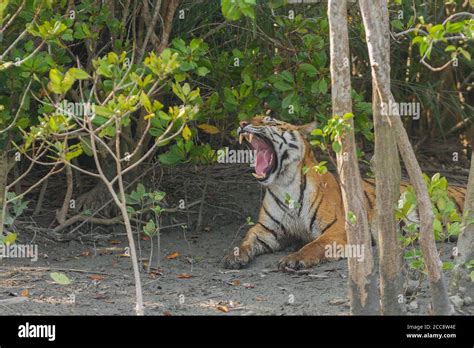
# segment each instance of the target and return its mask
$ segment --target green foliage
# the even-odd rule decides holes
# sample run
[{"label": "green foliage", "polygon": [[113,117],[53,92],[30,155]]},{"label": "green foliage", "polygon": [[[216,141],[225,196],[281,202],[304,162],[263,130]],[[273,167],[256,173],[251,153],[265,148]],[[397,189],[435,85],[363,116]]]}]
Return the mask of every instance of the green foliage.
[{"label": "green foliage", "polygon": [[255,21],[255,12],[256,0],[222,0],[222,12],[225,18],[229,20],[234,21],[240,19],[242,15],[251,19]]},{"label": "green foliage", "polygon": [[344,136],[346,132],[351,130],[351,125],[346,121],[353,118],[353,113],[347,113],[341,117],[335,114],[327,123],[323,128],[316,128],[310,133],[317,138],[313,140],[312,139],[311,144],[319,147],[322,151],[327,151],[329,144],[335,153],[339,153],[342,149],[340,141]]},{"label": "green foliage", "polygon": [[23,215],[27,208],[29,203],[30,202],[17,197],[15,193],[9,190],[6,195],[6,200],[12,202],[8,205],[8,209],[6,210],[6,214],[3,221],[5,226],[8,228],[12,227],[16,219],[22,215]]},{"label": "green foliage", "polygon": [[[133,146],[145,128],[149,132],[144,149],[162,136],[171,122],[175,122],[172,131],[182,130],[175,141],[162,144],[156,155],[162,165],[176,165],[184,162],[206,164],[215,162],[216,150],[227,146],[239,120],[245,120],[271,109],[277,118],[297,124],[317,120],[321,127],[313,132],[313,144],[332,154],[341,152],[339,140],[348,129],[343,117],[331,117],[328,23],[324,6],[299,6],[280,0],[262,1],[242,0],[196,3],[184,0],[179,9],[193,8],[193,15],[173,22],[173,40],[159,55],[149,40],[143,59],[137,59],[143,43],[130,38],[135,21],[122,20],[123,4],[117,1],[115,11],[96,0],[76,1],[72,14],[67,1],[28,1],[0,40],[0,130],[15,122],[10,131],[0,134],[0,148],[13,147],[25,154],[40,143],[49,148],[44,160],[68,162],[82,156],[91,156],[94,150],[89,137],[81,132],[74,138],[64,137],[67,132],[74,134],[83,120],[64,110],[58,110],[58,105],[67,100],[82,103],[90,100],[95,107],[92,119],[92,128],[99,131],[102,142],[112,143],[117,134],[115,119],[120,121],[122,142]],[[455,95],[467,92],[456,88],[457,83],[443,84],[418,61],[426,53],[427,59],[443,61],[460,57],[455,76],[463,76],[472,70],[471,56],[472,22],[461,16],[442,24],[448,6],[451,14],[461,11],[459,4],[441,6],[417,0],[413,3],[397,1],[389,3],[393,32],[417,28],[408,34],[412,40],[397,41],[397,49],[392,50],[392,79],[394,92],[398,100],[421,101],[424,110],[432,110],[436,121],[425,124],[437,125],[442,133],[451,117],[443,117],[440,105],[464,120],[472,118],[472,107],[467,103],[461,104]],[[349,5],[349,28],[352,53],[354,129],[356,136],[365,143],[373,141],[371,116],[370,73],[364,34],[357,6]],[[436,237],[440,240],[460,232],[460,222],[443,192],[444,183],[430,180],[434,205]],[[0,26],[4,25],[21,4],[21,0],[0,1]],[[409,215],[413,200],[408,192],[398,214],[400,219]],[[409,44],[420,48],[411,59],[410,70],[405,65]],[[322,175],[328,170],[323,160],[313,168],[304,168],[305,173],[311,169]],[[423,124],[409,129],[429,134]],[[404,18],[393,18],[399,9],[405,14]],[[466,40],[452,41],[452,37],[464,35]],[[453,93],[443,93],[451,84]],[[289,16],[289,9],[295,10],[295,16]],[[150,128],[144,127],[150,120]]]},{"label": "green foliage", "polygon": [[[392,2],[389,9],[393,33],[406,33],[396,38],[397,49],[391,49],[391,62],[401,62],[401,64],[392,64],[392,90],[396,100],[411,101],[415,100],[422,105],[421,117],[428,122],[419,122],[415,128],[411,127],[409,119],[405,120],[410,131],[410,135],[419,136],[430,133],[439,137],[448,135],[450,129],[458,122],[471,122],[474,114],[471,106],[464,107],[452,93],[472,70],[473,66],[472,62],[469,58],[473,54],[472,37],[473,29],[472,22],[467,15],[457,15],[466,11],[466,4],[458,1],[431,2],[420,0],[416,0],[411,3],[404,1],[398,3]],[[445,67],[446,76],[433,73],[427,65],[436,68]],[[450,69],[456,72],[455,81],[450,81]],[[468,93],[468,86],[460,88],[461,93]],[[410,68],[404,63],[410,59]],[[449,21],[446,12],[453,16]],[[447,117],[447,115],[457,115],[454,117]]]},{"label": "green foliage", "polygon": [[17,238],[17,234],[16,233],[8,232],[4,235],[0,234],[0,245],[4,245],[8,246],[15,243]]},{"label": "green foliage", "polygon": [[70,89],[77,80],[85,80],[89,78],[89,75],[84,71],[80,69],[76,68],[70,68],[64,75],[56,69],[51,69],[49,73],[50,81],[48,84],[48,89],[54,93],[59,94],[63,94],[70,90]]},{"label": "green foliage", "polygon": [[159,233],[159,227],[155,221],[158,221],[158,218],[164,209],[160,206],[160,202],[165,198],[165,192],[159,191],[147,191],[143,184],[139,183],[134,191],[126,195],[127,210],[130,217],[136,216],[140,216],[149,211],[154,217],[150,218],[143,227],[143,231],[147,236],[152,237]]},{"label": "green foliage", "polygon": [[474,39],[474,24],[471,19],[467,19],[455,22],[448,21],[444,24],[438,24],[434,25],[430,23],[424,23],[424,17],[419,18],[420,23],[415,26],[414,36],[412,40],[412,44],[418,44],[420,56],[425,56],[430,59],[434,44],[441,42],[445,45],[444,52],[450,52],[451,59],[455,59],[460,55],[470,62],[471,59],[471,54],[461,45],[456,46],[450,43],[456,43],[463,39],[470,40]]},{"label": "green foliage", "polygon": [[[448,195],[448,181],[438,173],[429,178],[425,173],[423,176],[431,200],[434,217],[433,224],[434,237],[436,241],[443,241],[452,236],[458,236],[461,230],[461,218],[453,200]],[[419,233],[419,223],[416,211],[418,207],[416,195],[413,186],[408,186],[401,196],[396,211],[396,218],[400,222],[401,228],[399,238],[402,248],[409,248],[405,253],[405,260],[411,268],[425,273],[425,264],[418,245]],[[448,270],[452,269],[453,264],[446,261],[443,265],[443,269]]]}]

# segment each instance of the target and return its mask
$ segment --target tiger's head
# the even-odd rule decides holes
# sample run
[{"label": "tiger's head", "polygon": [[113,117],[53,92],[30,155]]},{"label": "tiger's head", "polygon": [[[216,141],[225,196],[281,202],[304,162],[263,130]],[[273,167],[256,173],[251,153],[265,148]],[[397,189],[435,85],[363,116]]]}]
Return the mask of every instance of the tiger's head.
[{"label": "tiger's head", "polygon": [[252,120],[240,122],[240,126],[237,131],[239,138],[239,143],[245,144],[255,151],[254,173],[252,173],[262,185],[268,185],[280,181],[287,173],[297,169],[310,149],[310,145],[306,139],[308,135],[316,126],[316,122],[300,126],[293,125],[276,119],[269,116],[255,116]]}]

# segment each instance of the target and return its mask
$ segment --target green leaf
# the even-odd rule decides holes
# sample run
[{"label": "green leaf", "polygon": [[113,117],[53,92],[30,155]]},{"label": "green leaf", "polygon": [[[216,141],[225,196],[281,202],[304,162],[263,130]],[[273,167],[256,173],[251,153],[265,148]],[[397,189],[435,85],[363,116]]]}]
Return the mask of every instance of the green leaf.
[{"label": "green leaf", "polygon": [[292,92],[289,94],[283,99],[282,104],[282,108],[288,108],[292,103],[295,98],[296,95],[295,92]]},{"label": "green leaf", "polygon": [[319,136],[323,136],[324,134],[322,129],[318,128],[315,129],[311,131],[311,135]]},{"label": "green leaf", "polygon": [[314,77],[317,73],[317,69],[312,65],[307,63],[304,63],[300,65],[299,70],[311,77]]},{"label": "green leaf", "polygon": [[93,152],[91,144],[90,139],[85,137],[81,137],[80,139],[82,148],[84,153],[88,156],[93,156]]},{"label": "green leaf", "polygon": [[197,71],[196,70],[198,76],[202,76],[202,77],[207,75],[210,71],[207,67],[202,66],[198,68]]},{"label": "green leaf", "polygon": [[68,151],[65,156],[66,161],[70,161],[74,158],[78,157],[79,156],[83,153],[83,150],[81,145],[80,143],[78,144],[72,145],[68,150]]},{"label": "green leaf", "polygon": [[319,94],[320,90],[319,92],[319,81],[316,81],[312,83],[311,88],[311,93],[314,94]]},{"label": "green leaf", "polygon": [[445,199],[441,197],[441,198],[438,199],[436,203],[437,206],[440,211],[444,211],[446,208],[446,203]]},{"label": "green leaf", "polygon": [[185,140],[189,141],[191,139],[192,133],[189,127],[187,125],[183,128],[182,133],[182,135]]},{"label": "green leaf", "polygon": [[463,56],[464,56],[466,60],[470,61],[471,59],[471,54],[467,51],[461,48],[458,48],[458,49]]},{"label": "green leaf", "polygon": [[238,106],[239,104],[231,89],[227,87],[225,87],[224,90],[224,101],[229,104],[231,105]]},{"label": "green leaf", "polygon": [[136,191],[137,194],[140,199],[143,199],[144,195],[145,197],[146,191],[146,190],[143,184],[141,183],[140,182],[137,186]]},{"label": "green leaf", "polygon": [[159,161],[165,165],[174,165],[184,160],[184,155],[179,149],[177,146],[172,146],[168,152],[159,155]]},{"label": "green leaf", "polygon": [[326,94],[328,90],[328,86],[326,81],[327,80],[324,79],[320,80],[319,85],[319,90],[322,94]]},{"label": "green leaf", "polygon": [[97,73],[100,75],[110,78],[112,77],[112,72],[111,65],[110,65],[104,60],[100,60],[99,62],[99,66],[97,69]]},{"label": "green leaf", "polygon": [[49,274],[51,275],[50,276],[53,280],[55,282],[58,284],[63,285],[68,285],[72,283],[72,282],[68,276],[66,274],[58,272],[53,272]]},{"label": "green leaf", "polygon": [[464,26],[464,22],[462,21],[458,22],[456,22],[454,23],[448,22],[446,25],[446,31],[449,33],[456,33],[461,31]]},{"label": "green leaf", "polygon": [[63,93],[62,92],[62,88],[61,84],[63,77],[63,76],[59,70],[55,69],[51,69],[49,73],[50,81],[48,84],[48,89],[54,93],[59,94]]},{"label": "green leaf", "polygon": [[280,80],[276,82],[273,85],[277,90],[283,92],[291,90],[295,89],[294,88],[293,86],[283,81]]},{"label": "green leaf", "polygon": [[68,70],[68,74],[69,73],[75,78],[73,79],[81,80],[85,80],[91,77],[84,71],[84,70],[76,68],[72,68]]},{"label": "green leaf", "polygon": [[255,3],[254,1],[244,0],[234,0],[238,2],[237,3],[241,12],[247,17],[252,18],[250,19],[255,20],[255,11],[254,7]]},{"label": "green leaf", "polygon": [[156,233],[156,226],[153,220],[151,220],[144,226],[143,230],[145,234],[151,237],[152,236]]},{"label": "green leaf", "polygon": [[[95,105],[95,111],[96,115],[106,117],[104,118],[109,118],[113,116],[114,114],[114,112],[110,110],[106,107],[98,105]],[[94,120],[99,118],[95,116]],[[106,121],[105,119],[104,124]]]},{"label": "green leaf", "polygon": [[354,114],[353,116],[353,113],[349,112],[350,113],[347,113],[343,115],[343,119],[346,120],[353,118]]},{"label": "green leaf", "polygon": [[440,238],[443,228],[442,223],[436,217],[433,221],[433,228],[436,240],[440,240]]},{"label": "green leaf", "polygon": [[439,24],[435,25],[429,29],[429,33],[432,35],[433,35],[440,31],[444,30],[444,26],[442,24]]},{"label": "green leaf", "polygon": [[341,142],[336,141],[332,143],[332,149],[333,149],[335,153],[339,153],[341,151],[342,147],[340,143]]},{"label": "green leaf", "polygon": [[238,5],[235,0],[222,0],[221,6],[222,12],[225,18],[232,21],[238,20],[241,16],[241,10],[240,10]]},{"label": "green leaf", "polygon": [[143,105],[145,109],[148,113],[152,113],[153,112],[152,107],[152,105],[149,99],[147,94],[143,91],[142,90],[140,97],[140,101],[142,105]]},{"label": "green leaf", "polygon": [[61,91],[62,93],[66,93],[73,85],[76,80],[75,79],[72,74],[68,71],[65,75],[61,85]]},{"label": "green leaf", "polygon": [[4,244],[8,246],[8,245],[13,244],[15,243],[17,238],[17,234],[15,233],[8,232],[6,236],[4,237],[3,242]]},{"label": "green leaf", "polygon": [[445,270],[452,270],[454,267],[454,263],[452,262],[443,262],[442,269]]}]

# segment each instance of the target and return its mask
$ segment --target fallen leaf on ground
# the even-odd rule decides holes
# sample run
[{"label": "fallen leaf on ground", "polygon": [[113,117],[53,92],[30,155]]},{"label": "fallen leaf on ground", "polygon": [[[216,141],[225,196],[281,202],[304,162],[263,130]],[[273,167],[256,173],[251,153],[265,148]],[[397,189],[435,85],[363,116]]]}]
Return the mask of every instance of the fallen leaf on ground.
[{"label": "fallen leaf on ground", "polygon": [[20,296],[23,297],[29,297],[29,291],[28,289],[24,289],[24,290],[20,292]]},{"label": "fallen leaf on ground", "polygon": [[341,298],[336,298],[329,300],[329,304],[334,305],[340,305],[346,303],[346,300]]},{"label": "fallen leaf on ground", "polygon": [[230,311],[228,307],[227,306],[219,305],[220,306],[215,307],[219,310],[225,313],[229,312]]},{"label": "fallen leaf on ground", "polygon": [[97,300],[104,300],[109,298],[104,294],[98,294],[93,297],[93,298]]},{"label": "fallen leaf on ground", "polygon": [[252,284],[248,283],[245,283],[243,284],[244,288],[249,289],[255,288],[256,287]]},{"label": "fallen leaf on ground", "polygon": [[177,258],[179,255],[179,253],[178,252],[174,252],[170,254],[165,257],[170,260],[173,259]]},{"label": "fallen leaf on ground", "polygon": [[80,254],[80,255],[85,257],[90,256],[90,251],[85,251]]},{"label": "fallen leaf on ground", "polygon": [[178,273],[177,278],[182,279],[188,279],[193,277],[194,276],[186,273],[181,273],[183,274],[179,274]]},{"label": "fallen leaf on ground", "polygon": [[91,276],[87,277],[93,280],[100,281],[104,279],[106,277],[102,275],[98,275],[94,274],[93,275],[89,275]]},{"label": "fallen leaf on ground", "polygon": [[109,243],[114,245],[122,243],[118,240],[111,240]]},{"label": "fallen leaf on ground", "polygon": [[324,273],[320,274],[308,274],[308,277],[319,279],[324,279],[329,278],[328,274],[327,273]]},{"label": "fallen leaf on ground", "polygon": [[235,286],[239,286],[241,284],[240,280],[235,280],[231,283]]},{"label": "fallen leaf on ground", "polygon": [[53,281],[61,285],[68,285],[72,282],[66,274],[58,272],[54,272],[50,273],[50,277],[54,280]]}]

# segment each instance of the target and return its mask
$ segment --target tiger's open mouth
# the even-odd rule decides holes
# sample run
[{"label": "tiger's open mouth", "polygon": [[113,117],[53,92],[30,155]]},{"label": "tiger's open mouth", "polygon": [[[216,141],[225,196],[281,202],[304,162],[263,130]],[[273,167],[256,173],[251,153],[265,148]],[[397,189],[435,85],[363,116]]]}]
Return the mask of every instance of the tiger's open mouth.
[{"label": "tiger's open mouth", "polygon": [[275,151],[272,143],[267,139],[265,137],[255,133],[251,133],[247,131],[240,131],[239,134],[239,142],[241,145],[243,141],[253,150],[255,151],[254,164],[255,164],[254,168],[255,172],[251,174],[256,178],[261,181],[265,180],[275,169],[277,160]]}]

